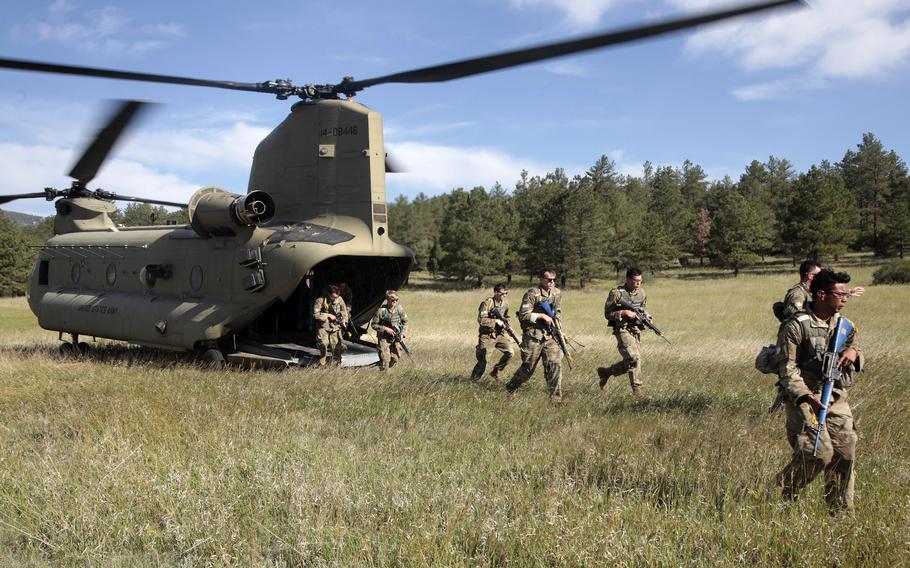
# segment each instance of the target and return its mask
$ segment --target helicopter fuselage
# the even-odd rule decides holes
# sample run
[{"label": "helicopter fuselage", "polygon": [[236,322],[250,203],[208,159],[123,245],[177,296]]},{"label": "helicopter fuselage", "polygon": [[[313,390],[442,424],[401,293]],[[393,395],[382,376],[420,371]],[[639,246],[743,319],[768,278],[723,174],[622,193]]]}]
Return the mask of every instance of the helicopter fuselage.
[{"label": "helicopter fuselage", "polygon": [[262,223],[204,227],[206,217],[238,221],[236,216],[193,207],[210,197],[219,198],[232,195],[213,188],[200,189],[190,203],[191,224],[178,226],[115,227],[108,215],[114,207],[107,201],[81,197],[58,200],[54,236],[42,248],[29,285],[29,303],[43,329],[122,340],[138,344],[181,350],[199,349],[219,343],[234,335],[281,336],[308,333],[312,301],[328,283],[344,282],[349,287],[352,321],[363,328],[381,304],[385,290],[405,283],[413,258],[412,252],[388,237],[385,183],[385,158],[380,114],[350,101],[329,100],[296,104],[286,120],[259,144],[253,161],[248,196],[264,191],[274,203],[274,216]]}]

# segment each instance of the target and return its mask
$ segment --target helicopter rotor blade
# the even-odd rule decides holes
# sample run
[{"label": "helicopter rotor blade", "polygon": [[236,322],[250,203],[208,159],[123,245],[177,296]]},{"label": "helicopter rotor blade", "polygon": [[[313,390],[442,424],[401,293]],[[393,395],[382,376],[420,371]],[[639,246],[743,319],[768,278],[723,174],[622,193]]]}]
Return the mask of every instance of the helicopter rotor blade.
[{"label": "helicopter rotor blade", "polygon": [[402,162],[391,154],[387,153],[385,159],[385,173],[405,173],[408,171]]},{"label": "helicopter rotor blade", "polygon": [[28,71],[53,73],[148,82],[210,87],[237,90],[274,93],[275,89],[263,84],[201,79],[185,77],[126,71],[89,67],[58,64],[16,59],[0,58],[0,67]]},{"label": "helicopter rotor blade", "polygon": [[6,195],[0,196],[0,204],[8,203],[9,202],[20,199],[35,198],[40,197],[45,199],[47,195],[46,192],[39,192],[35,193],[20,194],[10,195]]},{"label": "helicopter rotor blade", "polygon": [[132,121],[147,103],[131,100],[129,101],[121,101],[107,123],[98,133],[93,141],[86,149],[68,175],[85,185],[95,177],[100,167],[115,144]]},{"label": "helicopter rotor blade", "polygon": [[655,24],[630,28],[564,41],[499,53],[362,80],[346,80],[335,86],[335,92],[350,95],[370,86],[388,83],[423,83],[442,82],[464,77],[513,67],[585,51],[657,36],[746,14],[792,5],[805,5],[804,0],[775,0],[750,4],[730,9],[711,12],[685,18],[668,20]]}]

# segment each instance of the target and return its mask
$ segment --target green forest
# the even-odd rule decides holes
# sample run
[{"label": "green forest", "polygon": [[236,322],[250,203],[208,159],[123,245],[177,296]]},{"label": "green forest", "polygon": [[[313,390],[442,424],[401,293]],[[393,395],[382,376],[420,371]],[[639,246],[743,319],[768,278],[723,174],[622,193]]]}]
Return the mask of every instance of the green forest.
[{"label": "green forest", "polygon": [[[416,270],[484,285],[493,277],[533,273],[545,265],[558,270],[562,284],[583,287],[594,278],[633,266],[652,272],[673,266],[709,265],[731,270],[735,274],[769,255],[835,260],[847,251],[871,251],[880,256],[903,258],[910,245],[910,181],[905,161],[869,132],[836,163],[825,161],[800,174],[787,159],[774,156],[747,164],[739,178],[710,181],[701,166],[686,160],[681,167],[645,165],[641,177],[622,175],[608,156],[602,156],[584,174],[569,178],[562,168],[538,177],[522,172],[516,187],[460,188],[432,197],[421,194],[411,200],[401,196],[389,206],[390,237],[415,251]],[[52,235],[52,217],[34,226],[18,227],[0,213],[0,296],[21,295],[38,246]],[[116,224],[127,226],[186,222],[185,213],[143,204],[130,204],[112,217]]]},{"label": "green forest", "polygon": [[825,161],[800,174],[787,159],[771,156],[764,163],[754,159],[737,179],[708,180],[702,167],[687,160],[681,167],[645,165],[641,177],[620,175],[609,156],[603,156],[583,175],[569,178],[562,169],[532,178],[524,171],[515,187],[459,189],[432,197],[421,194],[412,200],[400,196],[389,209],[390,236],[415,251],[416,269],[458,279],[474,279],[479,287],[493,276],[533,273],[546,265],[559,271],[562,283],[582,287],[592,279],[633,265],[652,272],[675,265],[710,265],[731,270],[734,274],[769,255],[834,260],[847,251],[874,251],[877,255],[903,257],[910,244],[910,183],[905,162],[869,132],[853,150],[848,150],[837,164]]}]

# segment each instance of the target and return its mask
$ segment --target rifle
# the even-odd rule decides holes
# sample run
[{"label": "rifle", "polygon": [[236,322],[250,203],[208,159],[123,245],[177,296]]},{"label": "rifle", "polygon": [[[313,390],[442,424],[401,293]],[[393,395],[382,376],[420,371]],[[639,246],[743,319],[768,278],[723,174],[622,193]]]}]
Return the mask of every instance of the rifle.
[{"label": "rifle", "polygon": [[838,365],[838,360],[844,349],[846,341],[853,329],[852,324],[844,317],[838,316],[835,332],[824,355],[822,365],[822,372],[824,379],[821,401],[823,408],[819,410],[817,420],[818,424],[813,449],[813,457],[817,454],[822,429],[824,429],[833,387],[836,381],[841,379],[842,372]]},{"label": "rifle", "polygon": [[635,312],[638,324],[651,329],[658,336],[665,340],[669,344],[673,345],[650,320],[644,310],[640,307],[636,306],[621,297],[618,302],[622,308]]},{"label": "rifle", "polygon": [[399,343],[407,355],[411,358],[411,351],[404,342],[402,338],[402,331],[403,327],[402,323],[397,326],[392,324],[390,313],[387,317],[382,319],[380,322],[388,327],[396,330],[396,333],[392,337],[392,343]]},{"label": "rifle", "polygon": [[[562,331],[560,323],[551,304],[547,299],[539,303],[545,314],[549,316],[553,322],[548,328],[565,356],[569,369],[571,369],[574,361],[573,355],[569,352],[567,338]],[[575,351],[573,347],[573,352]]]},{"label": "rifle", "polygon": [[346,323],[343,330],[349,337],[355,340],[359,339],[362,333],[353,323],[352,319],[349,315],[346,319]]},{"label": "rifle", "polygon": [[502,321],[503,323],[503,328],[516,343],[520,345],[522,343],[515,334],[513,329],[510,325],[508,318],[502,313],[498,307],[495,307],[490,310],[490,315]]}]

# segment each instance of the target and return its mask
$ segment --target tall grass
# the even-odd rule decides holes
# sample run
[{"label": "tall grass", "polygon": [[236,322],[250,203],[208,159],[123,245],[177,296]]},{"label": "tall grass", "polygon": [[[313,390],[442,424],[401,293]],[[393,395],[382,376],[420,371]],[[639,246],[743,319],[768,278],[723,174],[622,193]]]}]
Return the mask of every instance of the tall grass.
[{"label": "tall grass", "polygon": [[[565,331],[586,346],[564,378],[565,404],[551,407],[540,372],[509,403],[501,381],[469,382],[480,291],[404,291],[401,298],[411,317],[413,359],[383,375],[371,370],[300,370],[281,373],[200,371],[171,358],[152,358],[146,351],[108,347],[79,362],[56,358],[54,334],[38,330],[23,300],[0,300],[0,564],[209,565],[611,565],[622,566],[787,565],[902,566],[910,562],[910,484],[907,381],[910,352],[907,287],[877,286],[849,304],[845,313],[857,323],[870,366],[851,393],[860,435],[856,514],[836,520],[827,517],[819,480],[797,504],[783,503],[769,482],[789,458],[781,415],[767,415],[774,378],[753,371],[752,358],[777,329],[769,307],[792,282],[792,274],[721,279],[646,279],[650,307],[673,346],[646,334],[643,341],[646,400],[634,399],[624,379],[614,378],[605,393],[596,388],[595,368],[618,358],[601,313],[609,284],[564,292]],[[871,267],[853,268],[856,283],[871,282]],[[521,286],[510,296],[517,305]]]}]

